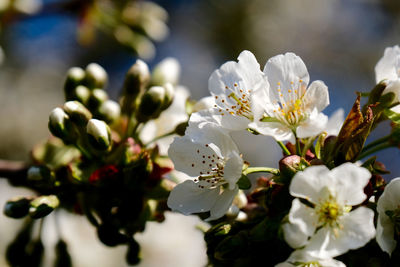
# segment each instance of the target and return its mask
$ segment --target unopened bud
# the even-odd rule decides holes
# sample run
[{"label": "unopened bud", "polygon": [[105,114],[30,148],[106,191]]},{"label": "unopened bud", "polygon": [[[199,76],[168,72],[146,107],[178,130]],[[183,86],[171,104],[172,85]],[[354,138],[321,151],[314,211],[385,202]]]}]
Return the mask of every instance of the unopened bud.
[{"label": "unopened bud", "polygon": [[150,78],[150,74],[149,69],[146,63],[142,60],[138,59],[131,67],[128,71],[125,78],[124,85],[124,89],[126,94],[134,96],[134,97],[138,95],[143,88],[149,83]]},{"label": "unopened bud", "polygon": [[184,136],[185,134],[186,129],[188,126],[188,121],[184,122],[183,122],[177,125],[175,129],[175,133],[181,136]]},{"label": "unopened bud", "polygon": [[107,100],[101,104],[98,111],[99,111],[100,115],[107,123],[112,122],[116,120],[120,117],[121,109],[120,105],[115,101],[111,100]]},{"label": "unopened bud", "polygon": [[4,207],[4,211],[3,211],[6,216],[13,218],[21,218],[26,216],[29,212],[30,205],[31,199],[24,197],[17,197],[6,202],[5,206]]},{"label": "unopened bud", "polygon": [[82,126],[86,125],[88,121],[92,118],[92,115],[90,111],[81,103],[77,101],[69,101],[64,104],[63,108],[70,118],[72,122],[76,123],[78,126]]},{"label": "unopened bud", "polygon": [[143,95],[139,106],[138,120],[141,121],[145,121],[151,118],[156,118],[160,114],[160,110],[164,100],[165,96],[165,88],[164,88],[160,86],[153,86]]},{"label": "unopened bud", "polygon": [[54,177],[50,169],[44,166],[33,166],[28,169],[27,176],[28,180],[31,181],[37,182],[38,181],[47,181]]},{"label": "unopened bud", "polygon": [[66,79],[64,85],[64,91],[66,99],[70,99],[70,98],[73,94],[75,89],[77,86],[82,84],[85,78],[85,71],[81,68],[77,67],[73,67],[68,70]]},{"label": "unopened bud", "polygon": [[64,139],[68,137],[70,132],[71,132],[72,127],[70,119],[63,109],[62,109],[58,107],[54,109],[53,109],[51,113],[50,113],[48,126],[51,133],[55,136],[60,138],[64,140]]},{"label": "unopened bud", "polygon": [[180,65],[178,61],[174,58],[166,58],[156,65],[153,71],[152,76],[152,84],[155,85],[159,85],[161,86],[167,83],[172,83],[170,84],[176,85],[178,82],[180,74]]},{"label": "unopened bud", "polygon": [[172,103],[174,97],[175,91],[175,90],[174,86],[170,83],[167,83],[163,86],[165,90],[165,95],[164,100],[162,105],[161,110],[164,110],[168,108]]},{"label": "unopened bud", "polygon": [[298,171],[303,171],[305,162],[300,156],[296,155],[291,155],[285,157],[279,161],[279,169],[282,177],[291,179]]},{"label": "unopened bud", "polygon": [[51,195],[47,196],[41,196],[37,198],[30,202],[30,206],[29,213],[32,218],[35,219],[41,218],[46,216],[59,206],[60,203],[58,198],[54,195]]},{"label": "unopened bud", "polygon": [[86,73],[85,79],[86,83],[87,86],[92,89],[93,88],[104,88],[108,80],[108,76],[106,72],[103,67],[96,63],[92,63],[87,66],[85,71]]},{"label": "unopened bud", "polygon": [[89,141],[94,148],[100,150],[106,150],[110,147],[111,143],[111,132],[109,126],[103,121],[95,119],[92,119],[88,121],[87,126],[87,132],[89,139]]},{"label": "unopened bud", "polygon": [[99,88],[95,89],[91,92],[91,93],[88,104],[90,109],[95,109],[99,107],[102,103],[108,100],[108,96],[107,92],[102,89],[97,89]]},{"label": "unopened bud", "polygon": [[78,85],[75,89],[73,93],[73,96],[70,98],[68,99],[67,97],[67,100],[76,100],[84,104],[85,104],[88,102],[90,95],[90,91],[87,87],[82,85]]}]

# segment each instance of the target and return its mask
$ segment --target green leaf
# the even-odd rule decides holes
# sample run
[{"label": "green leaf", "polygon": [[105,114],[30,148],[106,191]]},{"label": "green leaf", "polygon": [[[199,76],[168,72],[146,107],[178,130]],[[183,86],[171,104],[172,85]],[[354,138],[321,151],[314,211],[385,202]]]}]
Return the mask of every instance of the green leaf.
[{"label": "green leaf", "polygon": [[244,189],[242,190],[250,189],[251,185],[251,183],[249,179],[246,175],[242,174],[242,175],[237,183],[239,187],[239,189]]}]

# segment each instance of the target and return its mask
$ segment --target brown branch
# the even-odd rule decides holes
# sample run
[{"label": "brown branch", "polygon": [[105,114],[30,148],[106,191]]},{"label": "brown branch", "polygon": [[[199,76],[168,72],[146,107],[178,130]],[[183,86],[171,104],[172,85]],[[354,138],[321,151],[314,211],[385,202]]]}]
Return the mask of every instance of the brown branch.
[{"label": "brown branch", "polygon": [[25,184],[27,173],[29,166],[24,162],[19,161],[1,160],[0,158],[0,178],[4,178],[8,180],[11,184],[15,186],[19,186]]}]

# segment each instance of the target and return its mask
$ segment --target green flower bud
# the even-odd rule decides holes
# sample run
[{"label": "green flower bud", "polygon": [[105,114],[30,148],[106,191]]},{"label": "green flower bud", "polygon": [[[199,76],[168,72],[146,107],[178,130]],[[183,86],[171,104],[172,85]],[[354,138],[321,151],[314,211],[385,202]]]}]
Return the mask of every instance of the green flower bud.
[{"label": "green flower bud", "polygon": [[77,86],[82,84],[85,78],[85,71],[81,68],[77,67],[73,67],[68,70],[66,79],[64,85],[64,91],[66,99],[69,100],[72,96],[74,93],[74,91]]},{"label": "green flower bud", "polygon": [[50,113],[48,126],[50,131],[53,135],[62,139],[63,140],[67,139],[72,130],[72,125],[69,117],[65,112],[64,110],[58,107],[54,109],[53,109],[51,113]]},{"label": "green flower bud", "polygon": [[108,76],[106,72],[103,67],[102,67],[98,64],[94,63],[90,63],[86,68],[85,73],[86,71],[85,81],[87,86],[92,89],[93,88],[104,88],[106,85],[108,80]]},{"label": "green flower bud", "polygon": [[162,105],[161,110],[164,110],[168,108],[172,103],[174,96],[175,90],[174,86],[170,83],[166,83],[163,87],[165,88],[165,95],[164,100]]},{"label": "green flower bud", "polygon": [[54,195],[51,195],[47,196],[41,196],[37,198],[30,202],[30,206],[29,213],[32,218],[35,219],[41,218],[46,216],[51,213],[54,209],[58,207],[60,203],[58,198]]},{"label": "green flower bud", "polygon": [[65,111],[69,116],[72,122],[81,127],[87,124],[88,120],[92,119],[92,115],[90,111],[81,103],[77,101],[69,101],[64,104],[63,108]]},{"label": "green flower bud", "polygon": [[149,82],[150,78],[150,73],[147,64],[143,61],[139,59],[131,66],[131,67],[128,71],[125,78],[124,84],[124,88],[125,94],[132,95],[130,96],[136,97],[146,86]]},{"label": "green flower bud", "polygon": [[75,89],[72,98],[66,100],[76,100],[84,104],[87,104],[88,101],[90,96],[90,91],[87,87],[82,85],[78,85]]},{"label": "green flower bud", "polygon": [[89,99],[88,105],[91,110],[93,109],[97,109],[102,103],[108,100],[108,96],[107,92],[102,89],[99,89],[97,88],[92,91],[90,96]]},{"label": "green flower bud", "polygon": [[152,73],[152,84],[161,86],[167,83],[172,83],[170,84],[176,85],[178,82],[180,74],[180,65],[178,61],[174,58],[166,58],[158,64],[155,67]]},{"label": "green flower bud", "polygon": [[99,111],[101,117],[107,122],[112,122],[116,120],[120,117],[121,110],[120,105],[116,102],[112,100],[107,100],[101,104],[98,111]]},{"label": "green flower bud", "polygon": [[165,95],[165,88],[164,88],[160,86],[153,86],[143,95],[139,106],[138,113],[138,121],[146,121],[151,118],[155,118],[159,116],[161,109],[161,107],[164,101]]},{"label": "green flower bud", "polygon": [[281,177],[291,179],[298,171],[302,171],[308,165],[309,165],[304,159],[297,155],[291,155],[283,158],[279,161],[279,168],[281,176]]},{"label": "green flower bud", "polygon": [[27,173],[27,177],[29,181],[47,181],[54,177],[50,169],[44,166],[34,166],[29,168]]},{"label": "green flower bud", "polygon": [[6,202],[5,206],[4,207],[4,211],[3,211],[6,216],[13,218],[22,218],[28,215],[30,206],[31,199],[24,197],[17,197]]},{"label": "green flower bud", "polygon": [[111,145],[111,131],[108,125],[103,121],[95,119],[92,119],[88,121],[87,126],[87,132],[89,139],[90,144],[96,149],[99,150],[107,150]]}]

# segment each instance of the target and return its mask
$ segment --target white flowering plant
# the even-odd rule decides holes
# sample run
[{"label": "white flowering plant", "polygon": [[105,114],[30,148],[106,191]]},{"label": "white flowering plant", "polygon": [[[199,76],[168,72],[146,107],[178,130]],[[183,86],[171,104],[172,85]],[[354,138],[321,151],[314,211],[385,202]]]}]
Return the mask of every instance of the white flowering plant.
[{"label": "white flowering plant", "polygon": [[[371,91],[357,93],[354,105],[344,120],[342,109],[330,119],[322,112],[330,103],[327,84],[319,80],[310,82],[310,77],[303,60],[292,52],[271,57],[262,71],[254,55],[248,51],[243,51],[238,57],[238,61],[227,62],[213,72],[209,80],[209,88],[211,95],[203,109],[192,113],[184,136],[175,138],[169,149],[169,155],[177,170],[186,173],[190,178],[177,185],[170,193],[167,204],[172,210],[186,214],[196,214],[211,224],[211,228],[205,233],[209,263],[214,266],[252,266],[262,262],[265,266],[396,266],[399,262],[400,250],[396,247],[399,237],[399,203],[398,178],[393,180],[385,189],[386,182],[382,175],[389,173],[373,154],[382,149],[399,146],[399,102],[400,48],[396,46],[387,49],[375,68],[377,83]],[[248,131],[253,134],[269,136],[275,139],[282,151],[282,158],[277,169],[266,166],[252,166],[239,151],[231,134],[238,131]],[[385,120],[391,121],[392,132],[387,136],[371,142],[367,138]],[[236,200],[244,193],[246,197],[239,208]],[[252,181],[249,174],[262,173],[260,177]]]},{"label": "white flowering plant", "polygon": [[[377,83],[370,92],[358,92],[353,106],[344,120],[344,110],[339,110],[329,118],[322,112],[330,104],[328,87],[322,80],[311,81],[305,63],[294,53],[278,54],[267,61],[263,71],[252,52],[242,51],[236,61],[228,61],[211,74],[208,83],[211,96],[195,101],[189,99],[189,91],[179,84],[179,63],[173,58],[165,59],[150,72],[146,63],[139,60],[128,70],[119,102],[110,100],[106,92],[107,72],[94,62],[83,69],[75,66],[68,71],[64,87],[66,103],[52,111],[49,117],[49,129],[53,136],[32,150],[32,164],[11,168],[0,168],[1,172],[13,185],[24,186],[34,190],[37,195],[12,199],[5,204],[4,213],[11,218],[25,218],[26,224],[7,250],[8,260],[12,266],[39,265],[44,248],[40,240],[32,234],[32,226],[60,208],[86,216],[97,230],[99,240],[107,246],[128,245],[127,264],[139,264],[140,248],[133,235],[144,230],[148,221],[163,221],[165,211],[170,210],[187,215],[196,215],[208,223],[209,229],[202,228],[210,266],[267,266],[396,266],[400,261],[400,249],[397,242],[400,237],[400,177],[388,182],[382,177],[389,172],[373,153],[400,144],[399,82],[400,72],[400,47],[387,48],[375,69]],[[240,151],[232,133],[244,131],[273,138],[283,154],[276,167],[253,166]],[[385,121],[391,121],[391,134],[370,142],[370,134]],[[66,242],[60,239],[56,247],[58,261],[70,264]],[[269,151],[260,151],[267,157]]]}]

